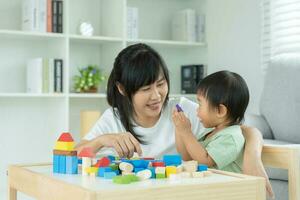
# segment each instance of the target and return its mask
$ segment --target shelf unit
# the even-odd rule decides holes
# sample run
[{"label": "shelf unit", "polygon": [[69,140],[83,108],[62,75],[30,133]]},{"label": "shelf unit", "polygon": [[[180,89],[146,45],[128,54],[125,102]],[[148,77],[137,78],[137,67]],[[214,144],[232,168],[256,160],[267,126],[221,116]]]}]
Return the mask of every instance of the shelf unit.
[{"label": "shelf unit", "polygon": [[[206,0],[153,0],[149,1],[143,0],[63,0],[63,33],[44,33],[21,31],[21,10],[22,0],[0,0],[0,111],[1,133],[8,133],[4,137],[5,144],[0,143],[1,148],[14,146],[14,151],[5,162],[0,164],[0,177],[4,176],[5,167],[8,163],[40,161],[51,160],[51,152],[54,143],[61,131],[70,131],[76,140],[79,140],[80,110],[103,110],[107,107],[105,90],[106,82],[102,83],[98,94],[78,94],[73,92],[72,88],[73,84],[72,77],[78,73],[77,68],[92,64],[100,66],[107,75],[110,74],[115,56],[126,46],[137,43],[146,43],[156,49],[163,57],[169,69],[171,80],[170,97],[180,97],[180,66],[186,64],[207,64],[207,51],[205,43],[175,41],[171,40],[171,19],[175,12],[187,8],[196,9],[198,13],[206,14]],[[64,62],[64,94],[26,94],[26,60],[36,57],[53,58],[62,58]],[[126,35],[126,6],[137,7],[139,15],[139,39],[129,39]],[[78,25],[83,21],[92,23],[94,30],[94,36],[89,37],[78,35]],[[0,191],[6,191],[5,185],[0,185]],[[191,99],[195,95],[184,95]],[[6,157],[4,153],[0,153],[0,157]]]}]

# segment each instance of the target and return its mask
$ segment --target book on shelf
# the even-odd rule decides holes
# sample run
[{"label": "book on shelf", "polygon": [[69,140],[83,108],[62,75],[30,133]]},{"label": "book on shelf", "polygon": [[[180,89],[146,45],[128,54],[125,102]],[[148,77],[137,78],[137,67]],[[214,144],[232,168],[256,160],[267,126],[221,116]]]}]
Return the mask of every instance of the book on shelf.
[{"label": "book on shelf", "polygon": [[26,83],[27,81],[26,87],[26,91],[29,93],[39,93],[37,94],[46,93],[62,93],[63,91],[63,60],[61,59],[45,58],[35,58],[28,60],[27,64]]},{"label": "book on shelf", "polygon": [[22,30],[26,31],[41,32],[49,32],[62,33],[63,31],[63,1],[61,0],[23,0],[22,3]]},{"label": "book on shelf", "polygon": [[134,7],[127,7],[127,38],[130,39],[138,39],[138,8]]},{"label": "book on shelf", "polygon": [[204,15],[198,15],[194,9],[183,9],[185,10],[178,11],[174,16],[172,20],[172,39],[177,41],[198,42],[203,42],[204,40],[205,19]]}]

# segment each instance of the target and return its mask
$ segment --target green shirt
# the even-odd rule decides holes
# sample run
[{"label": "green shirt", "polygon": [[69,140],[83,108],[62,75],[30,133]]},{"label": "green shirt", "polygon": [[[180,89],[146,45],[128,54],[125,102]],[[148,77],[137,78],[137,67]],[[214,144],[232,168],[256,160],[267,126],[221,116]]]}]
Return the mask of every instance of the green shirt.
[{"label": "green shirt", "polygon": [[207,129],[198,140],[207,151],[210,156],[216,164],[215,168],[221,170],[239,173],[243,172],[242,171],[243,157],[245,140],[242,133],[240,126],[236,125],[233,125],[222,130],[218,132],[214,135],[208,138],[204,137],[214,129]]}]

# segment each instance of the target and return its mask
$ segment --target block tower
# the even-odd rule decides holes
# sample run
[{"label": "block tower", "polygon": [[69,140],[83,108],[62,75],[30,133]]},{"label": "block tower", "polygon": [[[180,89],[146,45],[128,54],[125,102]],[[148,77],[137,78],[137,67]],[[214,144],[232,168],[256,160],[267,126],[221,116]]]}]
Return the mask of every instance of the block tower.
[{"label": "block tower", "polygon": [[74,141],[70,133],[65,132],[61,134],[56,143],[53,152],[53,171],[54,173],[73,174],[77,174],[78,172],[78,166],[77,151],[74,150]]}]

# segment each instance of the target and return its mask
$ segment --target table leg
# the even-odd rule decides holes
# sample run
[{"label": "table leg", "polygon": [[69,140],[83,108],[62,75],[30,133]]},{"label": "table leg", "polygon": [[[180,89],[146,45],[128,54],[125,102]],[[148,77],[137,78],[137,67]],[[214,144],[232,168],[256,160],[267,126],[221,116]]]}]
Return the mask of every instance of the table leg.
[{"label": "table leg", "polygon": [[17,200],[17,190],[9,185],[8,188],[8,200]]}]

